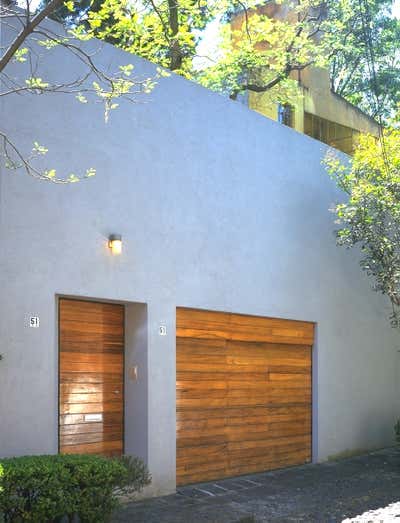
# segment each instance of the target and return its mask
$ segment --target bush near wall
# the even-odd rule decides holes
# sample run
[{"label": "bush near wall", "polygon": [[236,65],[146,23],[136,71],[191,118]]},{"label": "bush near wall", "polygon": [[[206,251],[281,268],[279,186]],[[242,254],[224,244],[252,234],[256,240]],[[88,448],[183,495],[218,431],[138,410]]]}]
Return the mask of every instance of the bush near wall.
[{"label": "bush near wall", "polygon": [[124,457],[120,459],[85,455],[46,455],[44,456],[27,456],[0,460],[0,515],[5,523],[17,523],[27,521],[38,523],[53,522],[66,516],[70,519],[77,515],[82,523],[95,523],[106,522],[118,504],[118,495],[139,490],[149,483],[150,479],[146,466],[138,458]]}]

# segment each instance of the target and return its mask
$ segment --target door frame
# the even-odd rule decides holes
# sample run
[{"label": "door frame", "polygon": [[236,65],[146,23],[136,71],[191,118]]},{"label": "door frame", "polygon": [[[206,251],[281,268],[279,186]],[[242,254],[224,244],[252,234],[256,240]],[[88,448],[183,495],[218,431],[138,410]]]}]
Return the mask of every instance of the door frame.
[{"label": "door frame", "polygon": [[94,303],[108,303],[123,306],[124,310],[123,331],[123,365],[122,380],[123,398],[122,421],[122,455],[125,455],[125,410],[126,400],[125,396],[126,353],[126,304],[123,302],[107,299],[94,298],[83,296],[56,294],[56,317],[57,327],[56,331],[57,335],[57,411],[57,454],[60,454],[60,398],[61,394],[60,387],[60,373],[61,369],[60,360],[60,301],[62,300],[91,302]]}]

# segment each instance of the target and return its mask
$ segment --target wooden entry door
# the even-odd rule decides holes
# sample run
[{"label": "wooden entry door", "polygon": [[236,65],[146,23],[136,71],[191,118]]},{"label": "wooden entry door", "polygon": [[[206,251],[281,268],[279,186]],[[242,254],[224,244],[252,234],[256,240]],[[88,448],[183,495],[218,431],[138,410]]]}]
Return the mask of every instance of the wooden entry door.
[{"label": "wooden entry door", "polygon": [[179,485],[269,470],[309,462],[311,458],[311,417],[312,413],[311,370],[314,327],[312,323],[179,308],[177,314],[177,482]]},{"label": "wooden entry door", "polygon": [[124,305],[67,299],[60,299],[59,306],[59,452],[64,453],[100,454],[110,456],[121,455],[123,451],[124,369]]}]

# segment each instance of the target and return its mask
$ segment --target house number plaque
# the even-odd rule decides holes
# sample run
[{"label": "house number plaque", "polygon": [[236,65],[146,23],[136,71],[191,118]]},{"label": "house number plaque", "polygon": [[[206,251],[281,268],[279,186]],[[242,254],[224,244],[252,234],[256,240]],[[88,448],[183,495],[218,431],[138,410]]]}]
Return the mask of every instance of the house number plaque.
[{"label": "house number plaque", "polygon": [[29,322],[29,326],[32,328],[39,328],[40,324],[40,320],[39,317],[35,316],[31,316]]}]

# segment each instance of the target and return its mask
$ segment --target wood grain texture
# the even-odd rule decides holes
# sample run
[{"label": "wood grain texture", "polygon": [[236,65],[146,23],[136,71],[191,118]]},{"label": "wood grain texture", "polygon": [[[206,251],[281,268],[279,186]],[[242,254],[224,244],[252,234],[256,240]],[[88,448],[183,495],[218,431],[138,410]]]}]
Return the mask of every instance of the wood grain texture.
[{"label": "wood grain texture", "polygon": [[[123,451],[123,417],[124,395],[123,380],[124,360],[124,307],[120,305],[68,299],[60,299],[59,306],[59,421],[59,448],[61,453],[77,453],[100,454],[111,456],[121,455]],[[102,421],[89,421],[84,417],[88,414],[102,414]]]},{"label": "wood grain texture", "polygon": [[266,342],[312,346],[314,337],[314,323],[300,321],[235,314],[231,313],[207,311],[187,308],[178,308],[176,328],[178,338],[186,337],[196,339],[216,339],[242,341]]},{"label": "wood grain texture", "polygon": [[177,315],[177,484],[179,485],[268,470],[311,461],[311,415],[312,409],[311,356],[315,325],[310,323],[177,308]]}]

